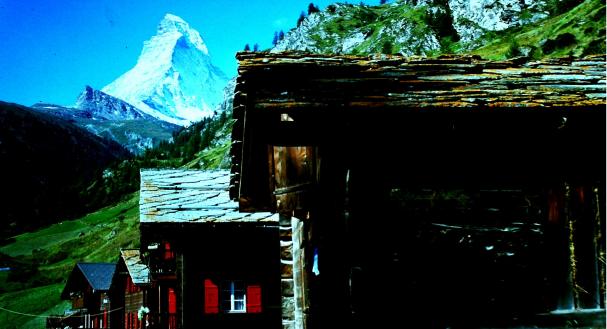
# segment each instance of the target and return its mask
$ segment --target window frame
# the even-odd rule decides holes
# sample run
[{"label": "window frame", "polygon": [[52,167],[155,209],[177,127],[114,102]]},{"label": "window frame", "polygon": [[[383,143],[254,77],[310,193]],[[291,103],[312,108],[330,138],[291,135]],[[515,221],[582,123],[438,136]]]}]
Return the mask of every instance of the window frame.
[{"label": "window frame", "polygon": [[[233,314],[234,313],[243,314],[247,313],[247,294],[245,282],[241,280],[222,280],[220,299],[221,303],[221,310],[225,313]],[[242,309],[236,309],[236,303],[238,302],[242,303]],[[226,309],[226,304],[229,300],[229,309]],[[240,295],[236,295],[236,292],[240,292]],[[241,296],[243,298],[235,298]]]}]

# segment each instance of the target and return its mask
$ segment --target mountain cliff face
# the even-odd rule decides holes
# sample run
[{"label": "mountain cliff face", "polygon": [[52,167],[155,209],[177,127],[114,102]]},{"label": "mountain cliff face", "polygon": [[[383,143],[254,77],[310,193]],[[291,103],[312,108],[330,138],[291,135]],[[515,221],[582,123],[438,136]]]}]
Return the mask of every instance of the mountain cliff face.
[{"label": "mountain cliff face", "polygon": [[[475,41],[487,31],[501,31],[514,26],[519,26],[535,22],[548,16],[546,1],[525,0],[410,0],[402,1],[417,8],[424,7],[432,13],[440,12],[443,16],[453,27],[462,42],[471,46],[476,45]],[[437,18],[441,15],[434,15]]]},{"label": "mountain cliff face", "polygon": [[548,16],[544,1],[521,0],[403,0],[397,2],[376,6],[365,6],[346,4],[329,5],[324,11],[310,14],[298,27],[288,32],[283,40],[279,41],[272,51],[297,50],[322,53],[342,53],[361,54],[384,53],[400,53],[404,55],[433,55],[441,52],[454,42],[459,42],[464,48],[469,49],[478,46],[477,39],[488,31],[497,31],[537,21]]},{"label": "mountain cliff face", "polygon": [[103,88],[102,91],[127,102],[146,113],[161,120],[180,125],[187,125],[203,118],[212,116],[215,108],[222,100],[222,92],[228,80],[224,73],[212,63],[208,50],[200,34],[189,26],[184,20],[168,13],[160,23],[156,35],[144,43],[143,49],[135,66],[116,80]]},{"label": "mountain cliff face", "polygon": [[36,111],[56,116],[67,120],[97,135],[117,142],[134,154],[140,154],[147,149],[157,145],[163,140],[168,140],[172,137],[172,133],[181,127],[158,119],[145,113],[132,105],[87,85],[78,98],[75,107],[66,107],[50,104],[35,104],[31,107]]}]

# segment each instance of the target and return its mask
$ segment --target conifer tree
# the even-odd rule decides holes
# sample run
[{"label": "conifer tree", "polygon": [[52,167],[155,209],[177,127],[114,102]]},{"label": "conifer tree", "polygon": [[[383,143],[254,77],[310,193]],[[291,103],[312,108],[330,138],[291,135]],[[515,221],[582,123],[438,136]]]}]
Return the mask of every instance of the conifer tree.
[{"label": "conifer tree", "polygon": [[279,32],[278,39],[279,41],[283,40],[285,36],[284,32],[282,30]]},{"label": "conifer tree", "polygon": [[381,51],[381,53],[386,54],[392,54],[393,52],[393,46],[391,42],[387,40],[383,43]]},{"label": "conifer tree", "polygon": [[256,42],[254,45],[253,51],[255,52],[259,51],[259,46]]},{"label": "conifer tree", "polygon": [[244,48],[244,51],[250,51],[251,50],[249,44],[247,43]]},{"label": "conifer tree", "polygon": [[276,46],[279,40],[278,34],[279,33],[275,31],[274,34],[273,40],[272,41],[272,45],[275,46]]},{"label": "conifer tree", "polygon": [[320,11],[319,8],[312,3],[310,3],[308,7],[308,15],[310,15],[314,13],[316,13]]}]

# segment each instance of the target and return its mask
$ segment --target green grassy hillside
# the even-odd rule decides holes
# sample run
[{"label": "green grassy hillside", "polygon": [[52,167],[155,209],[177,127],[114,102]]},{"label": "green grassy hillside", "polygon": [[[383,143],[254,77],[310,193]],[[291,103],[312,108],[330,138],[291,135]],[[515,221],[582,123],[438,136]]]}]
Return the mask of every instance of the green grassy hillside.
[{"label": "green grassy hillside", "polygon": [[[490,59],[501,59],[523,55],[535,58],[574,56],[605,53],[605,2],[601,0],[548,0],[538,7],[531,6],[513,14],[522,23],[501,31],[481,28],[478,24],[463,17],[453,17],[448,0],[439,0],[419,2],[402,0],[375,6],[367,5],[341,4],[330,5],[323,11],[311,14],[276,44],[275,51],[297,50],[315,53],[329,53],[362,55],[375,54],[391,54],[433,56],[449,53],[474,53]],[[473,39],[465,38],[466,33],[475,35]],[[469,28],[456,30],[456,25]]]},{"label": "green grassy hillside", "polygon": [[76,218],[107,204],[90,202],[90,196],[99,193],[98,189],[86,189],[94,178],[102,173],[106,167],[129,156],[129,152],[115,142],[101,138],[71,123],[53,116],[36,112],[26,107],[15,104],[0,102],[0,162],[2,166],[0,173],[0,181],[7,189],[0,201],[2,216],[0,223],[0,239],[57,222],[60,218]]},{"label": "green grassy hillside", "polygon": [[[138,218],[138,193],[134,193],[124,201],[72,221],[64,221],[34,232],[25,233],[15,237],[16,242],[0,247],[0,267],[10,267],[11,271],[0,272],[0,307],[18,312],[39,315],[60,314],[71,305],[59,299],[60,293],[69,274],[76,262],[113,262],[117,260],[120,248],[130,248],[137,247],[139,243]],[[44,328],[45,318],[15,314],[0,310],[0,328]]]},{"label": "green grassy hillside", "polygon": [[587,0],[578,6],[567,12],[531,25],[509,29],[504,31],[487,34],[483,38],[486,45],[471,52],[480,55],[484,58],[493,59],[502,59],[510,57],[524,55],[536,58],[549,58],[571,56],[581,56],[593,54],[605,54],[606,20],[606,3],[602,0]]}]

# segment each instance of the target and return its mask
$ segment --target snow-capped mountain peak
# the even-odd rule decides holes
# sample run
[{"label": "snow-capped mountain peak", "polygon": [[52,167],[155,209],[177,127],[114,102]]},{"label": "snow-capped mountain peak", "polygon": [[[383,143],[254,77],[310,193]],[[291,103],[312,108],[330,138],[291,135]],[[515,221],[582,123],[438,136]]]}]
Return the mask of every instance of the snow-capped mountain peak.
[{"label": "snow-capped mountain peak", "polygon": [[191,28],[190,28],[189,24],[179,17],[172,14],[167,13],[164,18],[160,23],[158,29],[159,34],[176,33],[180,33],[183,37],[188,39],[189,43],[193,45],[202,52],[207,55],[209,54],[207,47],[199,33],[199,32]]},{"label": "snow-capped mountain peak", "polygon": [[166,14],[158,26],[157,33],[150,39],[144,42],[143,49],[135,66],[116,80],[102,89],[106,93],[119,98],[135,106],[148,114],[165,121],[181,125],[187,125],[202,118],[212,116],[215,108],[222,100],[223,89],[228,80],[224,73],[213,64],[207,47],[199,33],[180,17],[172,14]]}]

